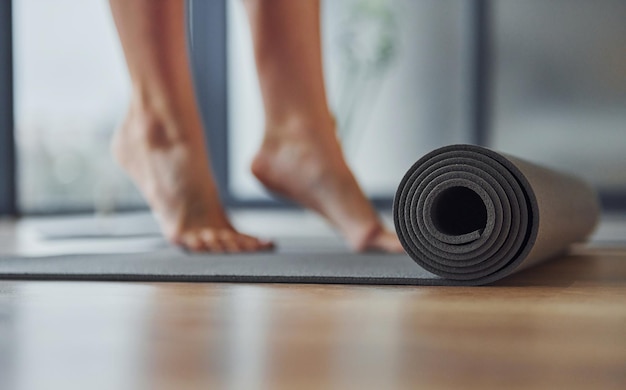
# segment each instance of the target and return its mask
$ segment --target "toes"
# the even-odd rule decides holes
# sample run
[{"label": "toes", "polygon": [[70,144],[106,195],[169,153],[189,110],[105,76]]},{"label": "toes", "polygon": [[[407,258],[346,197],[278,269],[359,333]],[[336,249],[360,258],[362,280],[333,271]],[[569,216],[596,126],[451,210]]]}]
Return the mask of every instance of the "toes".
[{"label": "toes", "polygon": [[252,252],[271,249],[273,246],[272,242],[262,240],[246,235],[242,234],[230,229],[203,229],[198,232],[185,234],[180,242],[182,246],[193,252],[203,252],[222,253],[226,252],[231,253],[248,252]]},{"label": "toes", "polygon": [[250,248],[250,250],[256,251],[260,251],[269,250],[274,248],[274,243],[267,240],[263,240],[243,234],[241,234],[240,237],[246,248]]},{"label": "toes", "polygon": [[238,234],[232,231],[228,230],[220,230],[217,234],[219,240],[222,248],[227,252],[234,253],[239,252],[243,249],[237,239]]},{"label": "toes", "polygon": [[190,232],[182,235],[179,241],[180,245],[186,249],[193,252],[202,252],[207,250],[205,241],[195,232]]},{"label": "toes", "polygon": [[387,231],[382,235],[380,243],[381,249],[391,253],[400,253],[405,252],[397,236],[394,232]]},{"label": "toes", "polygon": [[220,253],[226,251],[226,248],[222,242],[220,237],[214,229],[203,229],[200,234],[202,239],[205,244],[207,251],[216,253]]},{"label": "toes", "polygon": [[360,246],[355,249],[358,251],[381,251],[389,253],[402,253],[404,250],[397,236],[394,232],[380,228],[375,234],[369,236],[367,240]]},{"label": "toes", "polygon": [[237,241],[240,247],[243,251],[248,252],[256,251],[260,249],[261,247],[259,240],[253,237],[241,234],[237,236]]}]

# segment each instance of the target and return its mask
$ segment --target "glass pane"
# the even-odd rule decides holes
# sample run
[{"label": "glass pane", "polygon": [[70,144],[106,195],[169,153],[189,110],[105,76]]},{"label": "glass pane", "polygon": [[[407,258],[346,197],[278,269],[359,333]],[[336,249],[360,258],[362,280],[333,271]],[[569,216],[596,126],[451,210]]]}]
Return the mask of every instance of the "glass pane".
[{"label": "glass pane", "polygon": [[95,207],[103,212],[117,207],[142,204],[141,198],[132,185],[114,163],[109,154],[109,142],[112,132],[125,111],[129,95],[129,84],[122,55],[107,2],[103,1],[65,0],[22,0],[14,2],[14,49],[16,126],[19,172],[19,203],[23,211],[48,211]]},{"label": "glass pane", "polygon": [[[391,197],[403,174],[416,159],[437,146],[468,141],[465,55],[466,1],[420,0],[325,0],[322,11],[323,46],[329,99],[340,125],[339,130],[348,160],[367,193],[372,196]],[[246,199],[262,197],[264,193],[249,171],[249,165],[262,136],[264,116],[254,63],[249,29],[241,1],[228,0],[229,70],[229,118],[230,130],[229,161],[230,189],[237,197]]]},{"label": "glass pane", "polygon": [[500,0],[495,3],[496,73],[495,122],[494,144],[496,148],[566,171],[582,176],[602,189],[626,190],[626,2],[619,0],[578,1],[564,0]]}]

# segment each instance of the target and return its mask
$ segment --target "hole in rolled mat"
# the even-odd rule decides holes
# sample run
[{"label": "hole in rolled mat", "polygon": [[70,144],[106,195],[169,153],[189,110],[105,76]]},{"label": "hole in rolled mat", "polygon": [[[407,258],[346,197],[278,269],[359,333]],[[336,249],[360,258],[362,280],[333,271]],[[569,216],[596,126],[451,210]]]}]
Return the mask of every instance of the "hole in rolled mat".
[{"label": "hole in rolled mat", "polygon": [[435,197],[431,210],[431,218],[434,225],[437,230],[444,234],[456,236],[471,233],[478,230],[481,231],[486,227],[487,221],[487,210],[485,205],[480,196],[475,192],[468,188],[460,186],[456,186],[445,189]]}]

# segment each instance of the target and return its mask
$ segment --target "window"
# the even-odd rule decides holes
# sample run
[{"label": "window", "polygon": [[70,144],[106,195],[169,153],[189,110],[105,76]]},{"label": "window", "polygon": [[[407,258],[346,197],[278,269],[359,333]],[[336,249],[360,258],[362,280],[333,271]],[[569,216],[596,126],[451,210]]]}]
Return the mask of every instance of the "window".
[{"label": "window", "polygon": [[546,165],[581,176],[605,193],[626,193],[626,22],[626,3],[619,0],[604,0],[591,2],[560,0],[527,0],[523,1],[499,0],[494,6],[495,80],[493,143],[495,147]]},{"label": "window", "polygon": [[[595,2],[490,0],[323,0],[323,45],[329,99],[339,121],[341,138],[350,164],[370,197],[388,205],[400,177],[411,163],[427,151],[446,143],[477,142],[585,177],[601,190],[607,206],[626,209],[626,23],[626,6],[622,0],[599,0]],[[126,110],[129,88],[123,56],[106,2],[71,0],[22,0],[0,2],[0,214],[14,213],[16,200],[22,212],[55,212],[80,209],[108,211],[145,206],[136,189],[112,161],[108,151],[109,137]],[[199,102],[206,125],[213,164],[226,203],[231,206],[276,205],[250,175],[248,166],[263,133],[263,114],[247,24],[240,0],[188,1],[192,58]]]},{"label": "window", "polygon": [[95,209],[105,211],[142,204],[142,200],[131,183],[112,161],[109,152],[109,141],[113,131],[125,112],[129,94],[129,86],[123,56],[107,3],[103,1],[61,0],[22,0],[13,2],[13,47],[15,136],[17,149],[18,204],[23,212],[60,211],[76,209]]}]

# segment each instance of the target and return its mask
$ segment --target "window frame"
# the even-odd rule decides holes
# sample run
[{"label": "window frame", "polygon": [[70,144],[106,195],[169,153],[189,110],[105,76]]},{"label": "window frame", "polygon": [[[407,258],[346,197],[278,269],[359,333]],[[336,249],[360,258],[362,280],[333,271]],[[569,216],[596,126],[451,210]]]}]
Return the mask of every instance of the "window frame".
[{"label": "window frame", "polygon": [[[204,1],[200,0],[187,0],[188,30],[190,52],[197,97],[205,126],[206,141],[214,173],[224,205],[231,208],[295,208],[293,204],[284,201],[259,199],[247,200],[239,199],[229,189],[229,136],[228,109],[227,0]],[[490,146],[493,81],[493,32],[491,17],[495,0],[472,0],[466,3],[466,15],[467,37],[466,46],[468,70],[468,105],[467,112],[472,142],[479,145]],[[14,128],[13,39],[12,0],[0,1],[0,216],[18,216],[20,212],[18,205],[17,160]],[[600,192],[602,205],[606,211],[626,210],[626,191],[612,190]],[[393,200],[391,196],[372,198],[375,207],[390,208]],[[93,210],[71,210],[71,212],[93,212]],[[49,213],[61,213],[57,209]]]},{"label": "window frame", "polygon": [[18,212],[17,205],[17,187],[14,127],[13,84],[13,35],[12,12],[12,1],[1,1],[0,6],[0,216],[17,216]]}]

